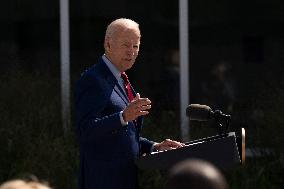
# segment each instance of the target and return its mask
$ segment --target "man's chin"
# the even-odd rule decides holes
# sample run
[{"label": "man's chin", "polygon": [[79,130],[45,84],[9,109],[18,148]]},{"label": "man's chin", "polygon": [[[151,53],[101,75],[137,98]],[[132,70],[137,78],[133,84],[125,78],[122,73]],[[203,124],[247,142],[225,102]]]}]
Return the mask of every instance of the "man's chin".
[{"label": "man's chin", "polygon": [[134,63],[135,62],[126,64],[125,68],[127,69],[125,70],[131,69],[134,64]]}]

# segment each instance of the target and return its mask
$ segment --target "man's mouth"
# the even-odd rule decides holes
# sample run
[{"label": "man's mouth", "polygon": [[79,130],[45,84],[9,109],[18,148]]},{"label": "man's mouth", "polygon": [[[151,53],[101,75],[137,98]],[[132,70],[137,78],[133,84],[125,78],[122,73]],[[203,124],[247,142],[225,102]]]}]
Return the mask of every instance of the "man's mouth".
[{"label": "man's mouth", "polygon": [[131,59],[126,58],[125,60],[124,58],[124,60],[129,62],[133,60]]}]

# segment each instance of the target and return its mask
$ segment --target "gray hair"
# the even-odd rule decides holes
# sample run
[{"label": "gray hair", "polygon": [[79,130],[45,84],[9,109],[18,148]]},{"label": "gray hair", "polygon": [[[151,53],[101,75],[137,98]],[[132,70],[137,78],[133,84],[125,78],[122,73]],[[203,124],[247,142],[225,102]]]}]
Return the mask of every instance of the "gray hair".
[{"label": "gray hair", "polygon": [[105,36],[105,40],[107,38],[112,38],[115,33],[119,31],[123,31],[127,29],[138,29],[136,30],[140,32],[139,25],[138,23],[130,19],[124,18],[120,18],[115,20],[109,24],[106,30]]}]

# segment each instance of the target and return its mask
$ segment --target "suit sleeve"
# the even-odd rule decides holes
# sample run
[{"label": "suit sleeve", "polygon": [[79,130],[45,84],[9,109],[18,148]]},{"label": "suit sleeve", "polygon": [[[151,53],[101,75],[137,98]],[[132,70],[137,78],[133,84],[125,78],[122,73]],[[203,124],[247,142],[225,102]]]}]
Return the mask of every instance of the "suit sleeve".
[{"label": "suit sleeve", "polygon": [[77,130],[82,141],[87,141],[105,135],[107,135],[116,130],[122,127],[119,115],[120,111],[108,114],[107,116],[104,112],[105,108],[109,100],[111,91],[106,90],[102,83],[98,79],[90,77],[87,77],[80,79],[76,86],[76,91],[75,95],[76,99],[76,120]]},{"label": "suit sleeve", "polygon": [[140,148],[140,155],[145,154],[143,153],[150,154],[152,151],[152,146],[156,143],[154,142],[142,137],[139,138]]}]

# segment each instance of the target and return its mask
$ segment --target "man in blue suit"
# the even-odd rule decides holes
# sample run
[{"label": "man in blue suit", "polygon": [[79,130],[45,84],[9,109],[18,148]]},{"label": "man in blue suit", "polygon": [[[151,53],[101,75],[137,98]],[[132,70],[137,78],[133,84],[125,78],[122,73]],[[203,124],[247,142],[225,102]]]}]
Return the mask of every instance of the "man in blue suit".
[{"label": "man in blue suit", "polygon": [[137,176],[137,168],[133,161],[142,154],[150,154],[154,149],[158,151],[181,147],[182,143],[168,139],[160,143],[156,143],[140,136],[140,132],[144,116],[148,114],[151,107],[151,101],[147,98],[141,98],[138,92],[137,94],[129,83],[125,71],[132,67],[139,52],[140,40],[140,34],[139,25],[135,22],[129,19],[117,19],[108,26],[106,31],[104,44],[105,54],[100,58],[99,62],[83,73],[76,86],[76,122],[80,145],[80,164],[79,189],[135,189],[138,187]]}]

